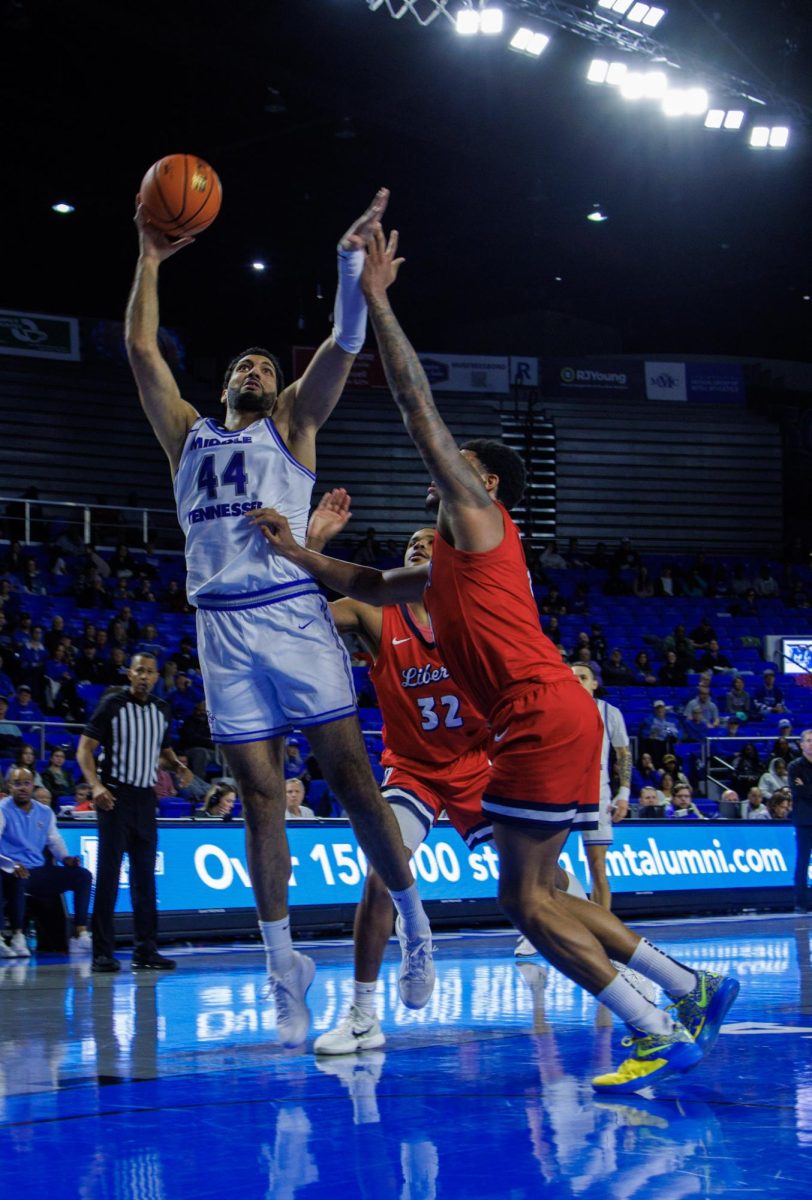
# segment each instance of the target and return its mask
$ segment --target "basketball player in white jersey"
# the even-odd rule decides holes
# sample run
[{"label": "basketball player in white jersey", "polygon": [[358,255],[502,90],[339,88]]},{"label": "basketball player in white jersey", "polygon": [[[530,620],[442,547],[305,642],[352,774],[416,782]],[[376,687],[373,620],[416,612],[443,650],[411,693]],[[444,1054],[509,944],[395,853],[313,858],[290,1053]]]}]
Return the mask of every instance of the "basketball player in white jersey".
[{"label": "basketball player in white jersey", "polygon": [[292,948],[287,902],[290,858],[285,829],[284,740],[293,727],[304,728],[330,787],[347,811],[364,852],[390,891],[401,918],[402,989],[421,981],[427,1001],[434,979],[429,925],[416,890],[398,827],[374,780],[359,727],[349,658],[314,579],[279,556],[269,556],[261,531],[243,518],[253,508],[278,507],[290,514],[292,526],[304,542],[316,461],[316,434],[337,403],[366,331],[366,305],[359,286],[366,244],[389,201],[384,188],[339,242],[339,278],[333,333],[318,350],[302,377],[285,388],[275,356],[258,346],[245,351],[229,364],[220,400],[224,408],[222,424],[202,417],[184,399],[158,345],[158,276],[161,263],[195,239],[187,237],[173,242],[149,223],[142,205],[135,210],[140,250],[126,315],[126,347],[143,408],[171,465],[179,520],[186,536],[187,591],[197,613],[198,644],[213,740],[223,747],[245,809],[247,857],[276,1006],[278,1038],[289,1047],[302,1043],[311,1024],[305,998],[315,970],[313,961]]}]

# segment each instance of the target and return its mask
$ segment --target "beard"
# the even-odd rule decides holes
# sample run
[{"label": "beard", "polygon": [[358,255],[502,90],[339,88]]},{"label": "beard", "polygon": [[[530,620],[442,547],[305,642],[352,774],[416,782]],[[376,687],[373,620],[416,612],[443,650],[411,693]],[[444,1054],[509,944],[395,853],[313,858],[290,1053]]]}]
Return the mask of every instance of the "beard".
[{"label": "beard", "polygon": [[268,414],[272,411],[276,401],[276,392],[268,393],[260,389],[229,388],[227,392],[227,408],[239,413],[264,413]]}]

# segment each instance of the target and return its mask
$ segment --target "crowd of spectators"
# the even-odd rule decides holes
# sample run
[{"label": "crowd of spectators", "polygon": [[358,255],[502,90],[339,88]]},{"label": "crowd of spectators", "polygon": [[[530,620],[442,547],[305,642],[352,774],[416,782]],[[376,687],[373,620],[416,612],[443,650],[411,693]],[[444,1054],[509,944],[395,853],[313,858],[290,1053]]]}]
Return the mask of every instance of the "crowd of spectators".
[{"label": "crowd of spectators", "polygon": [[[55,806],[82,812],[89,807],[73,762],[71,742],[47,724],[44,738],[37,722],[61,722],[78,729],[104,688],[126,686],[129,657],[140,649],[157,656],[160,675],[155,691],[171,707],[173,747],[196,779],[190,788],[162,770],[156,786],[157,801],[175,814],[227,818],[240,812],[239,799],[217,758],[211,738],[194,638],[179,627],[190,613],[181,556],[159,554],[152,542],[138,548],[121,541],[112,551],[94,548],[67,530],[50,543],[28,548],[15,540],[0,549],[0,759],[35,771],[35,788]],[[765,562],[752,568],[698,554],[691,562],[647,562],[628,538],[612,549],[600,541],[589,555],[572,538],[566,548],[550,541],[540,551],[527,550],[542,625],[567,662],[588,664],[604,687],[622,689],[616,701],[623,710],[622,688],[664,689],[636,729],[639,753],[632,781],[633,815],[697,816],[691,789],[703,788],[688,762],[676,758],[681,745],[696,745],[712,735],[741,738],[777,716],[781,720],[767,754],[759,753],[754,740],[738,746],[731,758],[728,782],[749,817],[766,820],[787,805],[787,763],[798,754],[789,703],[769,663],[757,679],[738,670],[736,647],[726,644],[708,614],[689,626],[677,623],[670,632],[640,626],[638,647],[612,645],[612,633],[590,618],[590,608],[606,597],[633,597],[635,602],[669,598],[721,601],[732,615],[755,616],[761,603],[779,598],[791,609],[809,608],[804,575],[794,569],[809,558],[801,550],[778,572]],[[336,813],[317,764],[302,739],[290,738],[286,751],[286,776],[298,797],[288,815]],[[399,548],[370,529],[346,553],[356,561],[380,566],[400,561]],[[362,684],[360,703],[374,705],[372,687]],[[584,621],[577,633],[567,633],[573,614]],[[356,647],[354,664],[366,664],[369,657]],[[42,759],[28,743],[47,748]],[[755,790],[762,802],[750,803]]]}]

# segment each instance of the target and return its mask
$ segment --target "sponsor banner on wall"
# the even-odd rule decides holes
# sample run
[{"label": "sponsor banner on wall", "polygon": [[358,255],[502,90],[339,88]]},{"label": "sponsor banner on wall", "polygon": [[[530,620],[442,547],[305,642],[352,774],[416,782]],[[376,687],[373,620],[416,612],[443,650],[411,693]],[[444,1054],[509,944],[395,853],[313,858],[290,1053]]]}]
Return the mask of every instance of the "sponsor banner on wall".
[{"label": "sponsor banner on wall", "polygon": [[80,360],[79,325],[78,318],[0,309],[0,354],[72,361]]},{"label": "sponsor banner on wall", "polygon": [[741,365],[733,363],[708,363],[688,362],[686,368],[688,398],[692,401],[700,401],[742,403],[745,399],[744,381]]},{"label": "sponsor banner on wall", "polygon": [[[468,355],[430,354],[419,352],[419,356],[433,392],[508,394],[512,386],[537,388],[539,380],[539,359],[533,356],[515,357]],[[366,390],[387,387],[383,366],[377,352],[363,352],[356,357],[346,386],[350,390]],[[293,362],[294,378],[300,377],[315,353],[315,347],[293,347]]]},{"label": "sponsor banner on wall", "polygon": [[645,362],[645,376],[646,398],[650,400],[687,401],[686,369],[685,362],[650,362]]},{"label": "sponsor banner on wall", "polygon": [[[614,844],[608,848],[606,865],[613,892],[693,893],[698,890],[791,887],[796,843],[793,826],[775,822],[712,822],[684,821],[669,825],[642,822],[614,827]],[[243,825],[211,822],[202,828],[199,824],[161,826],[161,849],[156,867],[159,906],[165,911],[241,909],[253,907],[253,895],[245,858]],[[349,824],[332,822],[321,825],[289,823],[287,829],[292,858],[289,897],[292,906],[355,904],[360,899],[367,863]],[[491,843],[470,852],[446,821],[439,823],[413,857],[413,868],[423,900],[494,899],[500,874],[498,856]],[[59,825],[70,854],[80,856],[83,864],[96,875],[97,828],[76,821]],[[562,852],[559,862],[589,889],[588,867],[580,838]],[[117,912],[132,911],[126,861],[122,870]]]},{"label": "sponsor banner on wall", "polygon": [[578,398],[600,398],[611,397],[626,399],[642,397],[643,392],[643,364],[635,360],[612,360],[570,359],[568,360],[543,358],[542,363],[542,381],[544,393],[549,396],[572,396]]},{"label": "sponsor banner on wall", "polygon": [[[129,366],[124,339],[124,322],[98,318],[100,319],[82,319],[81,326],[82,352],[85,360],[107,361],[123,366]],[[186,350],[180,335],[174,330],[161,326],[158,331],[158,343],[162,356],[173,371],[186,371]]]}]

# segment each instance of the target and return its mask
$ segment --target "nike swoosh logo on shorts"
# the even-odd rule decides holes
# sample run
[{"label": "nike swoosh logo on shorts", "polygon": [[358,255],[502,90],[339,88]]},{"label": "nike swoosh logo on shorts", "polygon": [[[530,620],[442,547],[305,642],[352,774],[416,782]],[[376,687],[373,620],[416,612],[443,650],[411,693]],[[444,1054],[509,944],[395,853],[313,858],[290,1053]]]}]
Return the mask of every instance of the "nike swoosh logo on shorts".
[{"label": "nike swoosh logo on shorts", "polygon": [[392,638],[392,645],[397,645],[404,644],[411,641],[410,636],[405,638]]},{"label": "nike swoosh logo on shorts", "polygon": [[501,742],[508,733],[510,727],[508,726],[502,731],[498,734],[494,733],[493,738],[494,742]]},{"label": "nike swoosh logo on shorts", "polygon": [[300,631],[305,629],[311,624],[312,624],[315,618],[311,618],[310,620],[304,623],[299,625],[298,627]]}]

